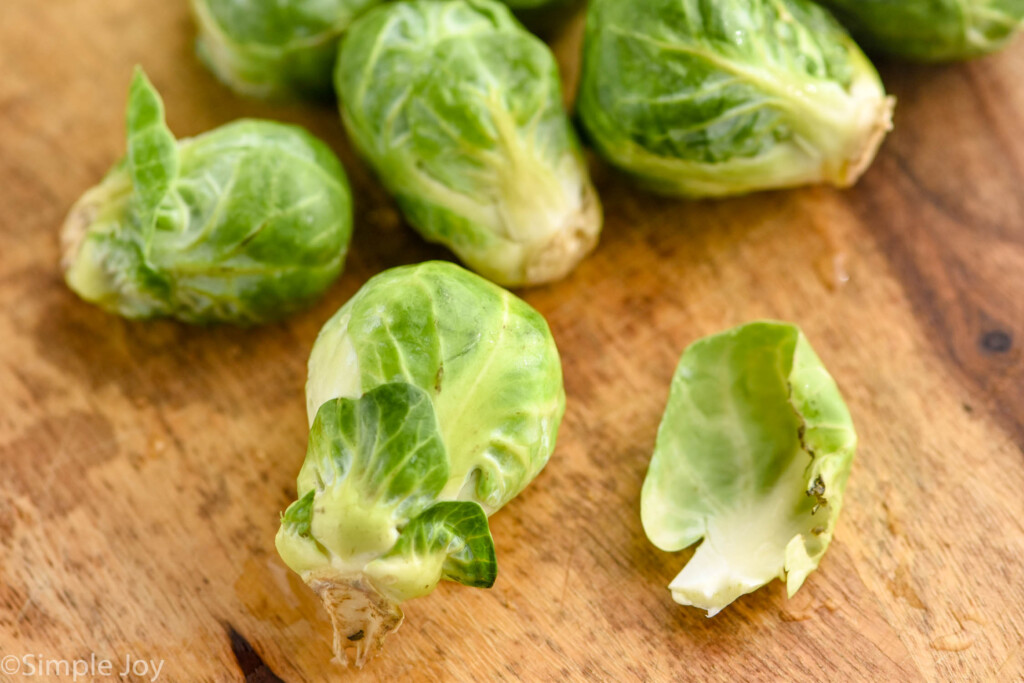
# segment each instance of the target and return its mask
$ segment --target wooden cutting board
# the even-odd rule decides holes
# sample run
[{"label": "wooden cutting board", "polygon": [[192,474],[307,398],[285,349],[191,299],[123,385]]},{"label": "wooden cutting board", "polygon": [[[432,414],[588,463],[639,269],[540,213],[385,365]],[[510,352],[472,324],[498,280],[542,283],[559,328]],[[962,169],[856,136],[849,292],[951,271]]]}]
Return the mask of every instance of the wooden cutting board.
[{"label": "wooden cutting board", "polygon": [[[407,604],[405,625],[388,641],[385,654],[357,676],[331,662],[329,622],[312,594],[277,558],[273,544],[279,513],[292,499],[307,435],[303,393],[306,358],[319,327],[370,276],[389,267],[447,255],[413,235],[348,145],[332,108],[272,105],[238,98],[215,82],[192,55],[193,30],[183,2],[159,0],[2,0],[0,15],[0,656],[110,660],[118,673],[126,660],[163,660],[163,681],[374,680],[1022,680],[1024,658],[1024,41],[998,56],[948,68],[880,64],[888,88],[899,98],[895,130],[859,187],[847,192],[816,188],[717,202],[677,202],[644,194],[595,163],[607,219],[601,247],[568,281],[524,294],[548,319],[563,355],[569,403],[556,454],[535,484],[491,520],[501,572],[491,591],[444,584],[430,596]],[[68,208],[123,152],[123,105],[132,68],[142,63],[167,99],[170,126],[185,137],[242,116],[266,117],[303,124],[336,148],[348,168],[358,204],[355,240],[345,274],[317,306],[283,323],[250,331],[122,321],[78,300],[62,285],[56,232]],[[665,587],[690,555],[654,550],[640,529],[639,493],[675,364],[683,348],[698,337],[762,316],[799,322],[845,393],[862,439],[835,540],[819,569],[791,601],[778,581],[711,618],[673,603]],[[555,42],[570,85],[575,79],[580,22]]]}]

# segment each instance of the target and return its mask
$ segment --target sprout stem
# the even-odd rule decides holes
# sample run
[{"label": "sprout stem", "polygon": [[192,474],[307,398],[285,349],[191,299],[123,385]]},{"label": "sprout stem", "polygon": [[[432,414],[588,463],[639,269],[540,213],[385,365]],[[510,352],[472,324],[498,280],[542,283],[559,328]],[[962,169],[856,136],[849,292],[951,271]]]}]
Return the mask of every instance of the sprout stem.
[{"label": "sprout stem", "polygon": [[309,572],[303,579],[319,596],[332,622],[334,632],[333,645],[334,654],[340,663],[362,668],[368,660],[379,653],[387,636],[399,628],[403,620],[403,613],[398,603],[379,592],[363,574],[343,575],[331,569]]}]

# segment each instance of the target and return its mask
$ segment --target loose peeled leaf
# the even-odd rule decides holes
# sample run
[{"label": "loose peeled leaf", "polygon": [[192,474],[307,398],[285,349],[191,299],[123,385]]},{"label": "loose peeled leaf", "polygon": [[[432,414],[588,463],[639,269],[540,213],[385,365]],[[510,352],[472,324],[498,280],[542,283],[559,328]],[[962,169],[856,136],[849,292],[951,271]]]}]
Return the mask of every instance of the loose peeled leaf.
[{"label": "loose peeled leaf", "polygon": [[351,139],[401,207],[406,218],[426,239],[449,246],[469,267],[500,284],[514,286],[538,284],[563,278],[595,246],[601,226],[601,210],[577,141],[563,107],[557,63],[547,46],[524,29],[503,6],[489,0],[416,1],[384,4],[355,21],[343,42],[335,78],[342,118]]},{"label": "loose peeled leaf", "polygon": [[874,67],[829,12],[807,0],[648,0],[642,3],[593,0],[588,9],[578,110],[584,128],[601,155],[646,186],[663,193],[698,197],[729,195],[822,182],[844,187],[853,184],[869,165],[891,123],[893,100],[887,97]]},{"label": "loose peeled leaf", "polygon": [[999,50],[1017,35],[1024,19],[1024,0],[867,0],[822,0],[850,30],[866,49],[924,62],[960,60],[976,57]]},{"label": "loose peeled leaf", "polygon": [[344,661],[346,649],[355,648],[353,659],[359,667],[379,649],[384,638],[402,623],[401,602],[430,593],[441,578],[486,588],[496,580],[496,562],[487,517],[515,496],[542,470],[552,452],[565,403],[558,353],[544,319],[524,302],[483,279],[449,263],[435,262],[390,270],[371,279],[322,329],[310,357],[306,400],[312,422],[308,452],[298,479],[298,500],[285,511],[276,543],[283,560],[320,595],[335,624],[335,653]]},{"label": "loose peeled leaf", "polygon": [[700,340],[685,350],[677,370],[641,496],[642,523],[649,539],[662,550],[675,552],[703,539],[688,564],[669,586],[676,603],[704,608],[711,617],[738,597],[753,591],[777,577],[785,580],[791,597],[818,564],[831,541],[856,446],[856,437],[850,416],[835,383],[797,327],[784,323],[756,322]]},{"label": "loose peeled leaf", "polygon": [[243,95],[265,98],[300,98],[329,99],[333,94],[331,76],[341,35],[354,18],[382,0],[194,0],[190,2],[199,30],[197,49],[204,62],[221,81]]},{"label": "loose peeled leaf", "polygon": [[257,120],[238,121],[192,139],[176,141],[164,122],[163,102],[140,69],[131,86],[127,112],[127,156],[94,188],[85,193],[71,211],[62,230],[63,264],[67,283],[81,298],[128,318],[174,317],[192,323],[225,322],[251,324],[275,319],[309,303],[335,279],[343,266],[351,231],[351,198],[344,170],[328,147],[301,128]]}]

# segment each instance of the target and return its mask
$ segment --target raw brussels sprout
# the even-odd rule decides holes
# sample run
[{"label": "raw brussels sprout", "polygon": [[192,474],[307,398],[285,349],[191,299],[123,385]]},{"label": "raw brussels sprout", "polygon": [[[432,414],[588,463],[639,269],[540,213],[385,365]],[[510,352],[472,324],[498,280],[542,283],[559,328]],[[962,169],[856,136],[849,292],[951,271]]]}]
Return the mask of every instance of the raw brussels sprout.
[{"label": "raw brussels sprout", "polygon": [[301,128],[266,121],[242,120],[191,139],[177,141],[165,124],[162,101],[141,70],[137,70],[130,91],[127,113],[127,154],[98,185],[84,194],[71,211],[61,231],[66,284],[82,298],[111,312],[130,318],[172,317],[191,323],[229,322],[249,325],[277,318],[309,303],[329,286],[341,271],[350,238],[352,217],[351,196],[343,168],[329,148]]},{"label": "raw brussels sprout", "polygon": [[685,350],[677,370],[641,496],[642,523],[649,539],[662,550],[675,552],[703,539],[687,565],[669,586],[675,602],[705,609],[711,617],[741,595],[754,591],[777,577],[786,581],[790,597],[817,566],[829,544],[839,512],[857,441],[851,418],[836,385],[797,326],[774,322],[755,322],[698,341]]},{"label": "raw brussels sprout", "polygon": [[430,593],[442,578],[473,586],[490,587],[497,576],[494,549],[486,518],[516,495],[542,470],[553,450],[565,403],[559,355],[544,319],[522,300],[451,263],[433,262],[390,270],[371,279],[322,329],[310,357],[306,396],[311,428],[307,455],[298,477],[297,500],[285,511],[276,543],[280,555],[320,596],[335,626],[335,653],[344,662],[347,648],[355,648],[354,661],[359,666],[378,651],[384,638],[402,623],[401,602]]},{"label": "raw brussels sprout", "polygon": [[410,223],[428,240],[448,245],[469,267],[504,286],[532,285],[556,280],[566,275],[595,246],[601,226],[601,212],[578,142],[562,106],[557,66],[549,49],[515,20],[505,6],[486,0],[392,2],[370,11],[353,24],[342,45],[335,79],[343,121],[351,139],[395,198]]},{"label": "raw brussels sprout", "polygon": [[383,0],[190,0],[199,31],[197,48],[201,58],[220,80],[237,92],[249,96],[268,98],[329,98],[332,94],[331,76],[341,34],[358,14]]},{"label": "raw brussels sprout", "polygon": [[656,192],[696,197],[721,196],[822,182],[842,187],[852,185],[869,165],[891,123],[893,100],[887,97],[873,65],[827,11],[807,0],[648,0],[638,3],[615,0],[592,0],[588,9],[578,109],[580,120],[600,154]]},{"label": "raw brussels sprout", "polygon": [[972,58],[1001,49],[1016,35],[1024,18],[1024,0],[820,0],[829,6],[866,49],[920,61],[946,61]]}]

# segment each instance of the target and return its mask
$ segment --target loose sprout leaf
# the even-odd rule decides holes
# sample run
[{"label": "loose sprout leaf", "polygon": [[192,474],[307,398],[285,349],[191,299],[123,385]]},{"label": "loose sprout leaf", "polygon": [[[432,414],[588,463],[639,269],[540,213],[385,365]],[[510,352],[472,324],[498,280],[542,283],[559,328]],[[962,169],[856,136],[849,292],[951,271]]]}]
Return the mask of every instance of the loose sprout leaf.
[{"label": "loose sprout leaf", "polygon": [[419,1],[384,4],[355,21],[342,43],[335,79],[343,121],[351,139],[397,201],[408,221],[428,240],[448,245],[469,267],[502,285],[513,286],[536,284],[562,278],[594,247],[601,224],[601,212],[575,135],[563,108],[558,68],[549,47],[525,30],[504,6],[488,0]]},{"label": "loose sprout leaf", "polygon": [[823,0],[823,4],[830,7],[866,49],[925,62],[958,60],[972,58],[999,50],[1017,35],[1024,19],[1024,0],[899,0]]},{"label": "loose sprout leaf", "polygon": [[785,323],[757,322],[700,340],[685,350],[677,370],[642,493],[642,521],[648,537],[659,549],[675,552],[703,539],[688,564],[669,586],[677,603],[700,607],[713,615],[741,595],[751,592],[778,577],[785,580],[791,596],[817,566],[832,537],[857,441],[851,418],[834,382],[797,327]]},{"label": "loose sprout leaf", "polygon": [[367,573],[384,585],[403,586],[403,593],[412,596],[430,591],[441,577],[470,586],[488,588],[493,585],[497,572],[497,567],[493,542],[487,522],[487,515],[478,503],[470,501],[446,501],[435,504],[413,519],[403,530],[397,542],[387,554],[367,566]]},{"label": "loose sprout leaf", "polygon": [[132,182],[139,199],[140,220],[147,231],[151,228],[157,208],[169,191],[178,173],[179,165],[177,141],[166,125],[162,99],[144,73],[141,68],[137,67],[131,85],[126,117],[127,139],[127,156]]},{"label": "loose sprout leaf", "polygon": [[438,494],[448,477],[447,457],[429,395],[417,386],[405,382],[378,385],[358,399],[336,398],[321,405],[311,429],[306,463],[310,470],[299,477],[300,488],[320,489],[343,483],[359,487],[364,500],[374,504],[397,505],[398,512],[413,516]]},{"label": "loose sprout leaf", "polygon": [[593,0],[588,9],[578,110],[585,130],[602,156],[657,192],[694,196],[718,196],[821,182],[844,187],[853,184],[869,164],[891,123],[892,100],[887,98],[874,67],[838,23],[823,9],[808,0],[651,0],[641,3]]}]

